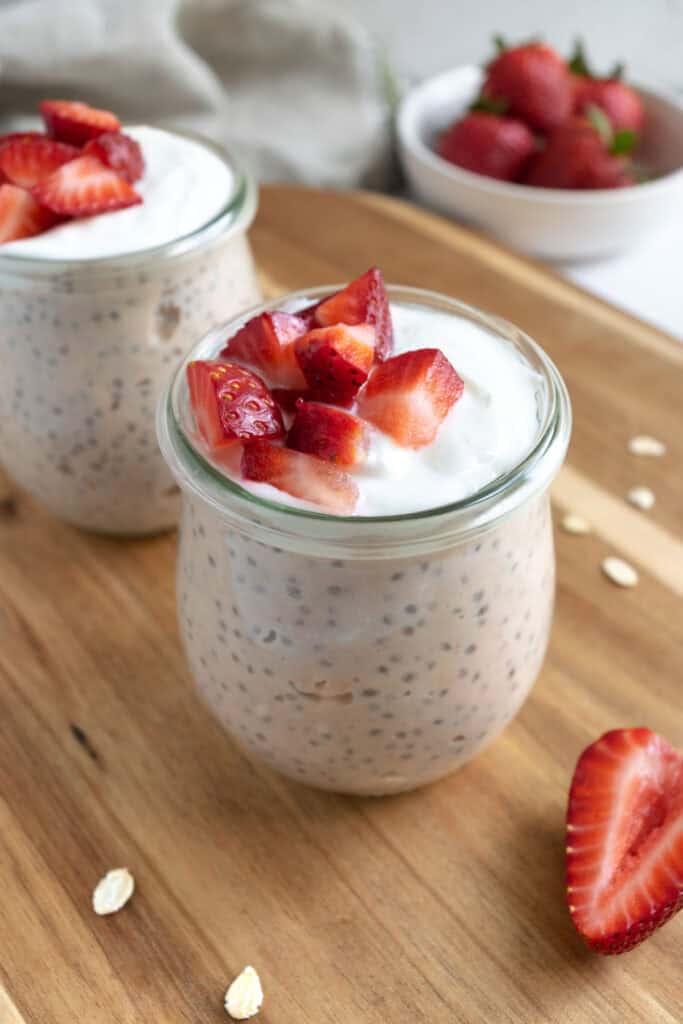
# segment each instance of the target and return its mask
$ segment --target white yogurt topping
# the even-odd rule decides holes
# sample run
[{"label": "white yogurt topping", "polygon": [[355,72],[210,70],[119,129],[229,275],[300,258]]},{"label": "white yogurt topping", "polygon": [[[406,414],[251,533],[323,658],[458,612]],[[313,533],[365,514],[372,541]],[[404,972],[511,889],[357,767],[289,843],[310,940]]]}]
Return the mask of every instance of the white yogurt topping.
[{"label": "white yogurt topping", "polygon": [[199,143],[167,131],[147,126],[124,128],[141,146],[145,162],[144,175],[133,185],[143,198],[143,203],[126,209],[71,221],[42,234],[0,246],[0,255],[14,253],[21,256],[60,260],[81,260],[126,254],[165,244],[191,233],[207,224],[226,204],[235,188],[234,172],[214,152]]},{"label": "white yogurt topping", "polygon": [[[520,462],[529,452],[539,429],[537,394],[543,386],[540,376],[513,345],[470,320],[419,307],[391,304],[395,341],[394,354],[425,347],[441,349],[464,381],[464,391],[443,422],[433,443],[418,450],[404,448],[373,427],[368,462],[350,472],[361,491],[355,515],[374,516],[397,514],[433,508],[469,497]],[[303,508],[315,508],[271,486],[240,480],[242,486],[263,498]]]}]

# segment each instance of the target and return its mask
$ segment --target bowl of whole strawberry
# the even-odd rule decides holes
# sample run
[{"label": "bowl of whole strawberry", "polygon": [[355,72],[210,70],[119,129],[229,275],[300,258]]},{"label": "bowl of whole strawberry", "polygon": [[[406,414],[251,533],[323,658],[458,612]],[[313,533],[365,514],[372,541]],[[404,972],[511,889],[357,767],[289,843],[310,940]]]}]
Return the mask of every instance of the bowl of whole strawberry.
[{"label": "bowl of whole strawberry", "polygon": [[579,43],[568,61],[547,44],[535,41],[509,47],[498,38],[496,55],[485,67],[463,66],[426,80],[405,96],[398,114],[399,151],[412,192],[427,205],[482,228],[516,248],[551,260],[579,260],[604,257],[635,244],[668,220],[683,197],[683,107],[663,94],[626,83],[621,66],[603,76],[593,73]]}]

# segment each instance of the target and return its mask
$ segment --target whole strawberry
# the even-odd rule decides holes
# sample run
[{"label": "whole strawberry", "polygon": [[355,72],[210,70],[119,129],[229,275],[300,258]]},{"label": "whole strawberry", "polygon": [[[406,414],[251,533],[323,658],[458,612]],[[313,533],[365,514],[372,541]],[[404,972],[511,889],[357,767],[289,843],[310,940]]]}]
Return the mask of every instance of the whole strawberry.
[{"label": "whole strawberry", "polygon": [[452,125],[439,139],[437,150],[442,157],[452,163],[473,172],[500,180],[512,181],[519,177],[535,149],[535,138],[528,126],[520,120],[479,111],[473,111]]},{"label": "whole strawberry", "polygon": [[542,133],[547,133],[563,123],[571,115],[573,104],[572,80],[565,61],[554,49],[540,42],[532,42],[509,49],[504,49],[487,67],[482,96],[489,100],[498,102],[502,112],[525,121],[531,128]]},{"label": "whole strawberry", "polygon": [[624,157],[610,153],[608,144],[591,122],[584,117],[573,117],[551,134],[544,149],[533,159],[523,180],[525,184],[546,188],[567,189],[601,189],[621,187],[634,184],[634,179],[627,173],[627,164]]},{"label": "whole strawberry", "polygon": [[574,104],[574,113],[583,114],[591,107],[598,107],[606,114],[615,132],[626,131],[640,133],[644,120],[644,108],[641,98],[635,90],[622,81],[623,66],[619,65],[607,77],[598,77],[591,70],[581,43],[577,42],[569,66],[573,76]]}]

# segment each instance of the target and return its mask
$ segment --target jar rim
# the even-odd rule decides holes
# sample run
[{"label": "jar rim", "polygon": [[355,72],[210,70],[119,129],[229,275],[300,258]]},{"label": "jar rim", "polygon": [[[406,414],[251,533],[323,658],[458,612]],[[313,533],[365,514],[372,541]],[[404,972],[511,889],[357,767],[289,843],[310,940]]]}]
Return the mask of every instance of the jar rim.
[{"label": "jar rim", "polygon": [[[0,252],[0,272],[49,276],[81,271],[87,268],[88,272],[110,272],[121,268],[174,259],[220,237],[248,229],[254,218],[258,203],[258,188],[256,182],[229,150],[197,132],[174,129],[172,133],[197,143],[210,150],[226,164],[234,178],[233,186],[226,200],[218,211],[200,226],[181,236],[164,243],[126,253],[95,257],[56,259],[26,255],[14,252]],[[124,125],[126,129],[145,127],[144,125]]]},{"label": "jar rim", "polygon": [[[470,319],[513,344],[525,355],[544,380],[546,405],[537,434],[524,458],[474,493],[457,501],[416,511],[374,516],[343,516],[297,507],[256,495],[217,470],[192,443],[181,426],[180,404],[186,379],[186,366],[196,358],[214,358],[220,346],[252,316],[306,300],[314,302],[345,286],[338,284],[300,290],[255,306],[208,333],[180,363],[160,399],[157,412],[157,430],[161,451],[182,489],[209,503],[220,516],[257,537],[282,547],[315,549],[327,555],[333,549],[348,556],[349,545],[361,547],[364,557],[380,557],[407,544],[423,551],[467,539],[494,526],[501,518],[550,484],[564,459],[571,430],[571,406],[566,386],[555,364],[537,343],[508,321],[435,291],[388,284],[389,300],[436,309]],[[310,536],[312,526],[317,530],[317,537]]]}]

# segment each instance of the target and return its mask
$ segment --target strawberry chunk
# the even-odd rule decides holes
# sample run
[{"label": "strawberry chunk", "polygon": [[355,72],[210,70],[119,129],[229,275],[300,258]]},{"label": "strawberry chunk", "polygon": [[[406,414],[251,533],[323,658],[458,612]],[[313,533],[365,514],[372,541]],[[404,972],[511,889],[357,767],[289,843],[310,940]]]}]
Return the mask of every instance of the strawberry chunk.
[{"label": "strawberry chunk", "polygon": [[43,137],[24,136],[0,145],[0,170],[9,182],[23,188],[28,189],[42,181],[64,164],[76,158],[80,151],[75,147]]},{"label": "strawberry chunk", "polygon": [[345,515],[352,513],[356,505],[358,497],[358,488],[349,475],[342,470],[314,456],[278,446],[267,441],[254,441],[245,445],[242,456],[241,468],[243,476],[248,480],[267,483],[295,497],[310,502],[336,514]]},{"label": "strawberry chunk", "polygon": [[77,146],[81,146],[102,133],[119,131],[121,127],[120,121],[113,113],[92,107],[82,102],[62,100],[45,100],[38,105],[46,127],[47,133],[51,138]]},{"label": "strawberry chunk", "polygon": [[296,356],[313,398],[320,401],[345,406],[351,405],[359,389],[367,379],[375,357],[375,329],[367,323],[354,326],[336,324],[335,326],[313,329],[295,342]]},{"label": "strawberry chunk", "polygon": [[33,195],[42,204],[56,213],[73,217],[86,216],[122,209],[142,202],[141,196],[121,177],[92,155],[84,155],[64,165],[33,188]]},{"label": "strawberry chunk", "polygon": [[420,448],[430,443],[435,437],[439,427],[453,405],[462,395],[464,384],[446,357],[437,349],[418,349],[394,357],[377,366],[359,397],[358,411],[361,416],[392,437],[403,447]]},{"label": "strawberry chunk", "polygon": [[634,728],[609,731],[582,753],[575,768],[568,801],[566,871],[569,912],[578,931],[595,951],[605,954],[623,953],[642,941],[683,907],[683,755],[648,728]]},{"label": "strawberry chunk", "polygon": [[295,417],[287,437],[288,447],[317,456],[330,462],[347,467],[358,465],[366,460],[369,447],[369,433],[367,425],[359,418],[341,409],[319,403],[300,400],[297,404]]},{"label": "strawberry chunk", "polygon": [[42,233],[54,225],[58,219],[52,212],[39,204],[28,191],[9,184],[2,184],[0,188],[0,243],[3,243],[29,237]]},{"label": "strawberry chunk", "polygon": [[257,369],[271,383],[287,389],[303,389],[307,385],[296,358],[294,342],[306,332],[305,322],[295,315],[282,312],[260,314],[247,322],[228,343],[220,354],[223,357],[245,363]]},{"label": "strawberry chunk", "polygon": [[130,183],[134,182],[142,176],[145,166],[142,150],[138,142],[129,136],[121,132],[104,132],[88,142],[83,149],[83,153],[93,155],[103,163]]},{"label": "strawberry chunk", "polygon": [[387,358],[391,353],[393,346],[393,330],[388,297],[381,271],[376,267],[372,267],[365,274],[351,282],[342,290],[299,313],[304,319],[308,319],[312,326],[329,326],[340,323],[350,325],[370,323],[375,329],[376,337],[376,353],[378,361]]},{"label": "strawberry chunk", "polygon": [[296,411],[297,403],[301,400],[310,398],[310,393],[305,389],[272,388],[272,396],[283,411],[292,414]]},{"label": "strawberry chunk", "polygon": [[283,438],[284,428],[280,411],[265,384],[257,375],[236,364],[216,360],[191,362],[186,369],[191,403],[199,433],[208,446],[212,453],[229,445],[255,438]]}]

